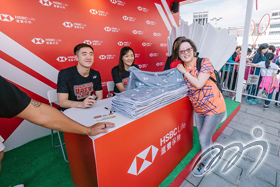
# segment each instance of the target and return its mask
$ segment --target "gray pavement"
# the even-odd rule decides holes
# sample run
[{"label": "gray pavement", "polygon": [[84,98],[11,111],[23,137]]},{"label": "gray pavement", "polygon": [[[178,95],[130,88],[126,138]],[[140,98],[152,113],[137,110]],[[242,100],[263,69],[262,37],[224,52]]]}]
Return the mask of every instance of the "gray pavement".
[{"label": "gray pavement", "polygon": [[228,172],[223,172],[225,166],[237,150],[233,148],[225,152],[216,166],[208,173],[202,177],[194,177],[191,173],[183,182],[180,187],[257,187],[280,187],[280,108],[276,108],[272,101],[269,109],[265,110],[262,108],[263,104],[249,105],[243,96],[240,110],[216,141],[215,143],[219,144],[225,147],[230,144],[237,142],[241,142],[244,146],[254,141],[261,140],[268,143],[268,150],[263,160],[254,172],[250,174],[250,172],[257,163],[260,156],[261,156],[262,150],[261,146],[252,147],[244,150],[241,156]]}]

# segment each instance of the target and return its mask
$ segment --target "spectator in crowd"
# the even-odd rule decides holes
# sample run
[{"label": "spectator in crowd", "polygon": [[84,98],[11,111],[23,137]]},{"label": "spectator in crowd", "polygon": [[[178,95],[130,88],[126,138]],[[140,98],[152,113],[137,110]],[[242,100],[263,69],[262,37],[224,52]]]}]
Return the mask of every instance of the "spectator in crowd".
[{"label": "spectator in crowd", "polygon": [[277,56],[280,57],[280,48],[277,48],[276,53]]},{"label": "spectator in crowd", "polygon": [[[267,97],[268,99],[272,99],[272,97],[274,89],[279,89],[278,81],[276,77],[277,73],[277,70],[278,66],[274,63],[272,61],[274,57],[274,54],[272,53],[268,53],[264,56],[266,56],[266,61],[262,61],[256,64],[254,63],[250,63],[248,64],[254,67],[262,67],[261,71],[262,81],[260,85],[260,88],[264,87],[264,91],[263,92],[266,98]],[[269,107],[270,102],[269,100],[265,100],[265,104],[263,106],[264,109],[268,109]],[[272,68],[274,69],[271,69]]]},{"label": "spectator in crowd", "polygon": [[176,64],[173,63],[172,66],[173,64],[172,68],[170,67],[171,63],[174,61],[176,61],[177,63],[178,59],[176,59],[175,49],[177,45],[177,43],[179,40],[186,39],[184,36],[180,36],[182,37],[177,37],[174,41],[172,47],[172,52],[171,56],[167,57],[166,63],[164,69],[164,70],[168,70],[169,69],[176,68],[176,67],[178,63]]},{"label": "spectator in crowd", "polygon": [[[228,60],[227,62],[230,63],[234,63],[231,65],[232,64],[227,64],[222,67],[220,71],[221,71],[221,75],[223,83],[224,82],[226,82],[226,87],[230,90],[234,90],[235,88],[237,76],[237,65],[234,65],[236,57],[240,54],[242,48],[240,47],[242,46],[237,46],[234,53],[233,54]],[[234,93],[229,91],[229,94],[232,96],[234,96]]]},{"label": "spectator in crowd", "polygon": [[[267,53],[268,49],[268,44],[266,43],[262,43],[264,44],[261,44],[257,51],[257,52],[254,56],[252,62],[253,63],[255,64],[266,60],[265,55]],[[262,80],[262,79],[261,75],[259,78],[259,81],[257,87],[255,84],[251,85],[251,86],[248,91],[248,94],[253,96],[247,96],[247,102],[250,104],[262,103],[256,98],[252,97],[257,95],[257,90],[259,90],[259,86]],[[254,75],[260,75],[260,70],[260,68],[254,68]]]},{"label": "spectator in crowd", "polygon": [[[9,82],[0,75],[0,118],[11,118],[16,116],[41,126],[59,131],[74,133],[92,136],[96,135],[100,133],[107,133],[107,127],[115,127],[114,123],[107,122],[103,122],[97,123],[89,127],[84,126],[72,120],[56,109],[48,105],[39,102],[30,98],[27,94],[22,91],[17,87]],[[5,148],[2,137],[0,135],[0,170],[1,168],[1,162],[4,155],[3,149]]]},{"label": "spectator in crowd", "polygon": [[139,66],[135,64],[134,63],[135,59],[135,55],[133,49],[129,47],[123,47],[120,52],[119,58],[119,62],[117,66],[113,67],[112,71],[111,72],[113,80],[115,84],[114,90],[114,94],[122,92],[126,90],[126,87],[129,79],[130,73],[128,69],[132,66],[133,66],[139,69]]},{"label": "spectator in crowd", "polygon": [[[278,48],[276,52],[277,60],[275,62],[277,66],[278,64],[278,68],[280,68],[280,55],[279,51],[280,53],[280,48]],[[276,93],[275,100],[280,101],[279,91]],[[277,107],[280,107],[280,103],[275,103],[276,108]],[[279,74],[280,72],[280,70],[278,70],[277,74]],[[280,80],[279,82],[279,88],[280,86]]]},{"label": "spectator in crowd", "polygon": [[[103,94],[101,82],[101,77],[99,72],[91,68],[94,61],[94,52],[92,47],[87,44],[82,43],[77,45],[74,49],[75,58],[78,62],[77,65],[60,71],[58,77],[57,88],[59,107],[60,110],[64,110],[68,108],[76,107],[81,108],[85,108],[92,107],[96,101],[103,99]],[[95,95],[93,94],[95,91]]]},{"label": "spectator in crowd", "polygon": [[[252,55],[251,57],[252,51],[250,48],[247,48],[247,52],[246,63],[251,62],[253,57]],[[233,88],[235,88],[236,82],[236,80],[238,76],[238,66],[235,66],[235,71],[233,84]],[[240,63],[241,55],[241,51],[237,56],[235,60],[236,63]],[[246,79],[247,81],[247,78]]]},{"label": "spectator in crowd", "polygon": [[274,63],[276,63],[276,61],[278,58],[278,57],[275,53],[276,49],[274,45],[269,45],[268,53],[273,53],[274,55],[274,57],[272,61]]},{"label": "spectator in crowd", "polygon": [[236,58],[241,51],[242,50],[241,46],[237,46],[235,50],[235,51],[231,57],[231,60],[235,61]]},{"label": "spectator in crowd", "polygon": [[[197,48],[193,41],[189,39],[185,39],[178,42],[178,44],[175,49],[175,54],[177,54],[177,58],[182,62],[177,65],[177,69],[184,75],[185,82],[189,89],[187,94],[192,104],[194,112],[194,116],[197,128],[199,134],[199,138],[201,146],[203,152],[212,146],[212,136],[217,127],[222,120],[226,113],[226,108],[223,96],[219,90],[217,86],[213,81],[209,79],[210,76],[215,79],[215,75],[214,70],[212,64],[208,58],[204,58],[201,63],[201,68],[198,72],[196,66],[197,57],[196,59]],[[201,177],[211,169],[211,165],[209,162],[211,157],[209,154],[202,158],[195,168],[193,169],[192,173],[194,176]],[[214,151],[212,150],[210,155],[214,155]]]}]

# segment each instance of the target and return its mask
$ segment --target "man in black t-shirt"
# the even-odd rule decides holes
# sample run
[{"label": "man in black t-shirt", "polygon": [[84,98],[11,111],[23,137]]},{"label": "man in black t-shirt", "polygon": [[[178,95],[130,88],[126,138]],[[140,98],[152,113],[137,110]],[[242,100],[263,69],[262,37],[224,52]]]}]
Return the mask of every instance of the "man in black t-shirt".
[{"label": "man in black t-shirt", "polygon": [[[114,123],[107,122],[97,123],[89,127],[84,126],[72,120],[56,109],[48,105],[39,102],[30,98],[29,96],[14,85],[10,83],[1,76],[0,77],[0,118],[11,118],[15,116],[25,119],[31,122],[47,128],[65,132],[74,133],[93,136],[98,134],[107,132],[106,127],[114,127]],[[1,163],[4,153],[2,149],[0,152],[0,173],[1,171]],[[4,148],[4,145],[2,145],[2,141],[0,141],[0,147]]]},{"label": "man in black t-shirt", "polygon": [[90,68],[94,61],[94,53],[93,49],[90,45],[82,43],[77,45],[74,49],[75,58],[78,62],[77,66],[69,67],[71,68],[64,69],[59,72],[57,85],[58,101],[60,106],[59,110],[64,110],[67,108],[77,107],[80,108],[85,108],[92,107],[96,103],[96,99],[99,100],[103,99],[103,93],[102,89],[100,73]]}]

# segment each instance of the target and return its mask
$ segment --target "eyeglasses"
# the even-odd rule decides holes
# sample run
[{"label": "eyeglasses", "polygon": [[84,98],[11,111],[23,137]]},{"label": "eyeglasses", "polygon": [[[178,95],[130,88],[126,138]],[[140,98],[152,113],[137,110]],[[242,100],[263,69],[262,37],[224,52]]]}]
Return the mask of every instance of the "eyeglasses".
[{"label": "eyeglasses", "polygon": [[192,48],[193,47],[189,48],[188,49],[179,51],[179,54],[185,54],[186,52],[189,53],[191,52]]}]

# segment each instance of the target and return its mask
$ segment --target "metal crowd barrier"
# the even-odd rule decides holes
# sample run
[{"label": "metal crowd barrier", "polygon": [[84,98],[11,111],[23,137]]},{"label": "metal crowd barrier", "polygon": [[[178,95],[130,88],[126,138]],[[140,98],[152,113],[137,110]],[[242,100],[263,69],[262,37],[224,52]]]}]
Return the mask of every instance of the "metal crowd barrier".
[{"label": "metal crowd barrier", "polygon": [[[233,100],[235,99],[236,90],[238,79],[239,78],[243,78],[243,84],[242,95],[248,97],[248,96],[262,100],[267,100],[273,102],[280,103],[280,98],[279,94],[280,88],[279,89],[278,94],[275,88],[273,91],[272,99],[268,99],[269,94],[265,94],[264,89],[259,89],[259,86],[261,82],[262,78],[261,73],[258,74],[260,75],[256,75],[251,71],[256,71],[257,68],[261,71],[261,69],[265,69],[267,68],[254,67],[251,66],[246,64],[246,69],[248,68],[247,72],[248,76],[246,81],[245,79],[245,75],[239,75],[238,72],[239,67],[239,63],[231,63],[227,62],[222,68],[220,71],[221,80],[223,84],[222,83],[222,88],[225,94],[226,92],[230,93]],[[280,72],[275,79],[279,79],[278,84],[280,84]],[[277,70],[279,73],[280,69],[280,68],[268,68],[270,69]],[[266,79],[263,83],[265,84]],[[246,75],[246,71],[245,69],[245,73]],[[269,85],[271,85],[271,81],[270,83]]]}]

